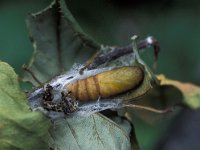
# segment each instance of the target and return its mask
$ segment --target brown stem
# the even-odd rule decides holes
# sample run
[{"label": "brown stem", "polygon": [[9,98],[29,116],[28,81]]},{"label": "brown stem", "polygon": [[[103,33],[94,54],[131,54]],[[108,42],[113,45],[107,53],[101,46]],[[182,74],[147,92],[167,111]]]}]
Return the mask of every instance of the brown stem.
[{"label": "brown stem", "polygon": [[[115,59],[119,57],[133,52],[132,45],[129,45],[125,47],[117,47],[112,50],[105,53],[102,53],[98,55],[94,58],[93,59],[91,63],[87,64],[84,68],[88,68],[90,70],[95,68],[104,63]],[[154,65],[155,67],[158,58],[158,54],[160,50],[160,47],[158,42],[155,38],[151,36],[152,37],[148,37],[143,40],[139,41],[137,45],[138,49],[141,50],[145,48],[148,48],[153,46],[154,50]]]},{"label": "brown stem", "polygon": [[22,66],[22,67],[26,72],[30,74],[33,79],[40,85],[42,85],[42,82],[40,81],[39,80],[29,68],[25,65]]},{"label": "brown stem", "polygon": [[161,114],[171,112],[173,111],[173,108],[171,107],[161,110],[149,107],[145,106],[130,104],[124,104],[123,106],[132,108],[137,109],[141,109],[153,112]]}]

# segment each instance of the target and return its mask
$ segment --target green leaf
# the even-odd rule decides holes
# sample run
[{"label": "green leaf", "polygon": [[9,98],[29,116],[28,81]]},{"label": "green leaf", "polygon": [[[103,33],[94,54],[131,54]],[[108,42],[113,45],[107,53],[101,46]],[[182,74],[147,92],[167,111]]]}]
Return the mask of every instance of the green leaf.
[{"label": "green leaf", "polygon": [[139,150],[139,147],[137,139],[135,132],[135,129],[133,123],[131,123],[129,119],[129,122],[128,120],[121,117],[112,117],[111,119],[116,123],[123,129],[129,133],[130,140],[131,144],[131,149],[134,150]]},{"label": "green leaf", "polygon": [[[88,38],[83,32],[71,14],[68,10],[63,0],[55,0],[51,5],[42,11],[38,13],[29,15],[27,20],[27,24],[29,31],[30,36],[33,43],[34,49],[34,53],[31,61],[28,67],[37,78],[40,82],[44,83],[62,72],[70,69],[74,63],[82,63],[86,61],[90,57],[99,49],[99,45],[98,45]],[[34,79],[29,73],[25,73],[24,81],[28,81],[32,83],[36,86],[38,86],[38,84]]]},{"label": "green leaf", "polygon": [[34,149],[48,149],[48,130],[50,126],[50,122],[39,112],[31,112],[27,104],[26,97],[24,93],[20,89],[17,76],[12,68],[6,63],[0,62],[0,119],[0,149],[6,150],[21,149],[31,150]]},{"label": "green leaf", "polygon": [[54,123],[54,127],[51,131],[52,137],[54,141],[53,146],[54,144],[56,149],[64,150],[68,149],[83,150],[93,149],[98,150],[103,150],[101,149],[108,150],[112,149],[119,150],[127,150],[131,149],[131,146],[129,136],[131,128],[130,124],[125,120],[123,121],[118,119],[118,123],[122,124],[121,125],[121,126],[118,125],[114,122],[102,115],[98,114],[94,114],[88,117],[76,118],[69,118],[65,120],[58,120],[58,121]]}]

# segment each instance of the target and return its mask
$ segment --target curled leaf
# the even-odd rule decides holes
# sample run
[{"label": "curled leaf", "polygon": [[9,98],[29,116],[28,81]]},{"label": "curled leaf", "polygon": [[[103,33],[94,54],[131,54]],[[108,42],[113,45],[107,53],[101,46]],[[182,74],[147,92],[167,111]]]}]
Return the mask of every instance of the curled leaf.
[{"label": "curled leaf", "polygon": [[197,86],[191,83],[184,83],[179,81],[168,79],[163,75],[158,75],[160,76],[157,76],[160,81],[161,86],[168,85],[170,85],[175,87],[179,90],[180,90],[183,96],[183,103],[189,107],[193,109],[195,109],[200,108],[200,87]]}]

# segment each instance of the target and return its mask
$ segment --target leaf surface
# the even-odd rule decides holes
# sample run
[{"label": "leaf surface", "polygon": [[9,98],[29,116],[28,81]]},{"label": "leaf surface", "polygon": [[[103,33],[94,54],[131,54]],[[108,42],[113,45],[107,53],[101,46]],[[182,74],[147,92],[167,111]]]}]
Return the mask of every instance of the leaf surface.
[{"label": "leaf surface", "polygon": [[[28,67],[37,78],[41,82],[43,83],[49,80],[53,77],[61,73],[70,69],[74,63],[82,63],[86,61],[90,57],[99,49],[98,45],[85,35],[71,14],[68,10],[63,0],[55,0],[51,5],[42,11],[35,14],[31,14],[28,16],[27,23],[31,40],[33,44],[34,49],[34,53],[32,58]],[[36,86],[38,86],[38,84],[30,74],[31,73],[25,73],[24,77],[24,81],[28,81],[32,83]]]},{"label": "leaf surface", "polygon": [[131,146],[129,136],[131,129],[129,122],[125,120],[120,120],[118,117],[118,122],[120,126],[114,122],[102,115],[98,114],[93,114],[88,117],[76,118],[69,118],[65,120],[59,120],[54,123],[54,128],[55,129],[51,130],[51,135],[55,143],[53,143],[58,149],[63,150],[69,149],[84,150],[92,149],[99,150],[105,149],[106,150],[114,149],[117,150],[126,150],[131,149]]},{"label": "leaf surface", "polygon": [[21,149],[25,149],[29,150],[36,149],[48,149],[48,130],[50,126],[50,122],[41,113],[37,112],[31,112],[27,104],[26,97],[24,93],[20,89],[17,76],[12,68],[7,64],[3,62],[0,62],[0,134],[0,149],[6,150]]}]

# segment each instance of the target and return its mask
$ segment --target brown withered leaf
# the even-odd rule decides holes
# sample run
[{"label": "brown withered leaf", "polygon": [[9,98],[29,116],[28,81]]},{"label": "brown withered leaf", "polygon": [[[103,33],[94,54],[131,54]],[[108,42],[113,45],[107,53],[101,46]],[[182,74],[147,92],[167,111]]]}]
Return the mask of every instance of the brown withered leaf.
[{"label": "brown withered leaf", "polygon": [[200,87],[191,83],[184,83],[176,80],[172,80],[167,78],[163,75],[158,75],[157,77],[160,81],[160,85],[162,86],[169,85],[167,86],[172,86],[176,88],[182,93],[183,97],[183,102],[182,100],[183,104],[184,104],[190,108],[195,109],[196,109],[200,108]]}]

